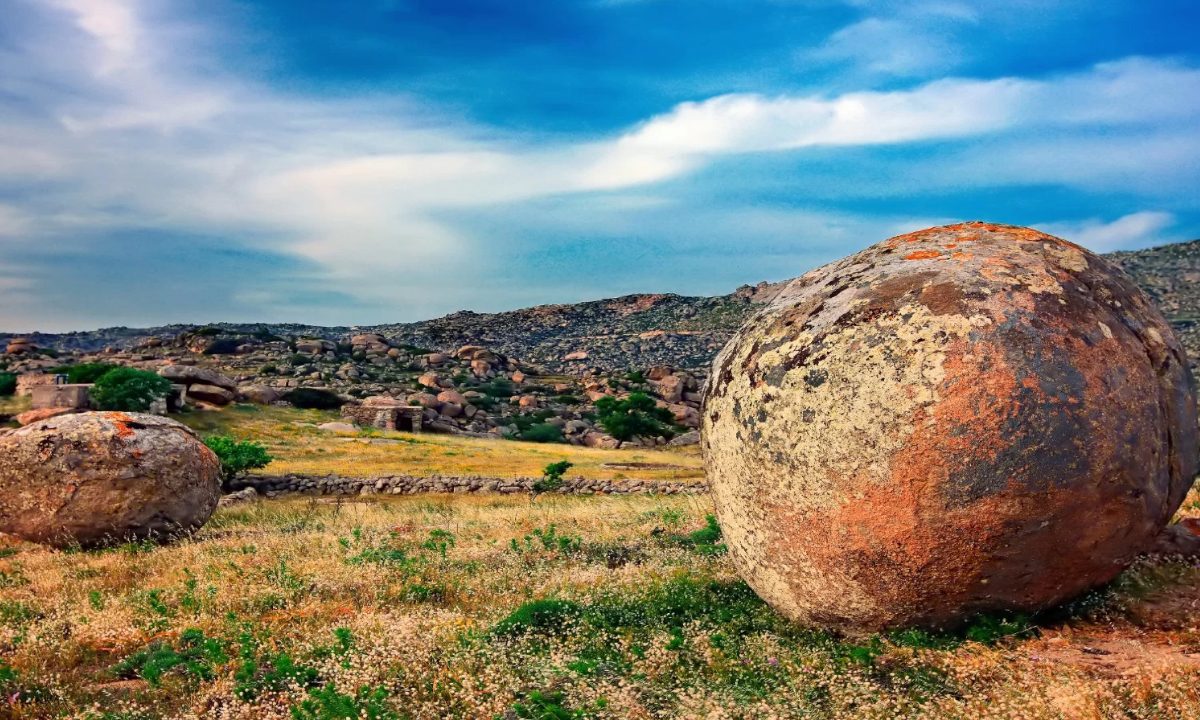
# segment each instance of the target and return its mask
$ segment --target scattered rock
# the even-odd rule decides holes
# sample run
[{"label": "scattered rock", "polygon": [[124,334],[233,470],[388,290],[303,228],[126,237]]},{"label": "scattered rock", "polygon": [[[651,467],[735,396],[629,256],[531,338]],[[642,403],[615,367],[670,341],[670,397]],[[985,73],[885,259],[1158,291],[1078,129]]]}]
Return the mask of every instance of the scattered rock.
[{"label": "scattered rock", "polygon": [[672,439],[668,444],[672,446],[686,446],[699,444],[700,440],[700,433],[696,429],[679,435]]},{"label": "scattered rock", "polygon": [[226,405],[232,402],[235,398],[235,394],[231,391],[227,389],[213,385],[201,384],[193,384],[188,386],[186,395],[187,399],[217,405]]},{"label": "scattered rock", "polygon": [[251,385],[238,388],[238,393],[241,398],[250,402],[259,404],[268,405],[279,401],[282,395],[275,389],[269,386],[261,385]]},{"label": "scattered rock", "polygon": [[703,412],[705,459],[719,517],[734,562],[749,584],[779,611],[801,623],[857,632],[907,625],[950,626],[983,611],[1036,611],[1109,581],[1136,555],[1149,550],[1192,484],[1197,462],[1196,403],[1183,349],[1149,299],[1108,262],[1071,243],[1022,227],[967,223],[898,236],[795,280],[737,333],[715,362]]},{"label": "scattered rock", "polygon": [[56,547],[93,546],[134,539],[163,538],[200,528],[216,507],[220,495],[219,460],[187,426],[155,415],[95,411],[43,420],[0,438],[0,531]]},{"label": "scattered rock", "polygon": [[253,486],[248,486],[239,490],[221,497],[218,503],[218,507],[226,507],[255,501],[259,499],[259,494]]},{"label": "scattered rock", "polygon": [[1178,523],[1167,526],[1157,538],[1152,553],[1164,555],[1200,555],[1200,519],[1189,518]]},{"label": "scattered rock", "polygon": [[43,420],[63,415],[77,413],[80,409],[67,407],[50,407],[46,408],[35,409],[20,413],[13,417],[16,422],[23,426],[28,425]]},{"label": "scattered rock", "polygon": [[357,432],[357,428],[354,424],[343,422],[329,422],[318,425],[317,429],[328,432]]},{"label": "scattered rock", "polygon": [[205,385],[217,387],[232,392],[238,389],[237,383],[230,378],[218,372],[206,368],[176,364],[163,366],[157,373],[163,377],[176,383],[188,386],[197,385]]}]

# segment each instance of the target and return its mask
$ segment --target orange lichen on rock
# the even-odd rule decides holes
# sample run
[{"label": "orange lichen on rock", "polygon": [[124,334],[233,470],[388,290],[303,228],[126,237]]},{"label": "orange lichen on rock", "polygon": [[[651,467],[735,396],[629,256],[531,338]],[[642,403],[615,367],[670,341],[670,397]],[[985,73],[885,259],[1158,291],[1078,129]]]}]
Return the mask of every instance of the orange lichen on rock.
[{"label": "orange lichen on rock", "polygon": [[[904,625],[947,626],[988,610],[1037,610],[1110,580],[1136,555],[1148,549],[1185,495],[1196,470],[1198,443],[1193,385],[1181,347],[1160,315],[1124,275],[1097,256],[1032,229],[967,222],[893,238],[790,283],[770,306],[743,327],[714,363],[703,413],[703,450],[716,507],[734,561],[751,586],[778,610],[802,622],[855,632]],[[971,242],[971,253],[955,253],[956,263],[904,263],[904,259],[942,257],[944,247]]]},{"label": "orange lichen on rock", "polygon": [[88,547],[135,539],[164,538],[200,527],[215,510],[220,494],[220,462],[193,431],[175,421],[154,415],[98,412],[51,417],[0,437],[0,533],[9,533],[31,541],[62,547]]},{"label": "orange lichen on rock", "polygon": [[132,437],[136,434],[129,424],[133,421],[128,415],[122,412],[108,412],[107,416],[114,426],[114,431],[116,436],[123,439]]},{"label": "orange lichen on rock", "polygon": [[904,260],[912,260],[935,259],[943,256],[940,251],[932,249],[925,250],[918,250],[905,255]]}]

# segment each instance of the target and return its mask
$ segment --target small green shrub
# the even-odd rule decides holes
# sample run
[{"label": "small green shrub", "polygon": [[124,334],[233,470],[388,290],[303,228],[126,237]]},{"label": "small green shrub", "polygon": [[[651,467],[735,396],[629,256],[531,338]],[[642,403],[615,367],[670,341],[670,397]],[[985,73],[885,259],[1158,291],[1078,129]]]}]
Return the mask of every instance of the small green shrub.
[{"label": "small green shrub", "polygon": [[331,683],[322,687],[311,690],[307,699],[291,709],[293,720],[400,720],[401,716],[396,712],[388,708],[386,703],[388,695],[384,688],[360,687],[353,696],[340,693]]},{"label": "small green shrub", "polygon": [[319,673],[313,668],[296,663],[288,653],[269,654],[263,657],[253,657],[250,651],[242,659],[234,675],[235,684],[234,695],[244,701],[251,701],[264,694],[283,690],[292,685],[303,687],[310,687],[316,683]]},{"label": "small green shrub", "polygon": [[4,372],[0,374],[0,397],[11,396],[15,393],[16,388],[17,376],[11,373]]},{"label": "small green shrub", "polygon": [[519,607],[492,628],[492,635],[509,636],[535,632],[561,632],[567,622],[579,616],[584,608],[578,604],[570,601],[554,599],[542,599],[529,602]]},{"label": "small green shrub", "polygon": [[[727,550],[727,546],[720,542],[722,538],[722,532],[715,516],[709,513],[706,517],[706,523],[703,528],[684,535],[673,533],[660,535],[660,541],[670,545],[674,545],[691,549],[702,555],[717,555],[724,554]],[[678,522],[678,518],[672,518],[673,521]]]},{"label": "small green shrub", "polygon": [[174,645],[157,641],[127,658],[114,668],[116,676],[127,679],[140,678],[145,680],[152,686],[158,686],[167,673],[176,672],[192,680],[212,680],[214,667],[227,661],[228,657],[221,642],[207,636],[199,629],[191,628],[184,631]]},{"label": "small green shrub", "polygon": [[562,442],[563,438],[562,430],[557,426],[546,423],[540,423],[532,426],[520,433],[519,437],[523,440],[531,442],[548,443]]},{"label": "small green shrub", "polygon": [[283,399],[297,408],[304,409],[332,410],[340,408],[345,402],[336,394],[330,391],[314,388],[297,388],[284,395]]},{"label": "small green shrub", "polygon": [[496,378],[479,387],[479,391],[494,398],[510,398],[515,392],[514,387],[509,380],[502,378]]},{"label": "small green shrub", "polygon": [[586,720],[607,706],[607,702],[602,698],[597,700],[592,706],[581,708],[570,708],[565,694],[560,691],[549,691],[545,692],[534,690],[512,706],[511,715],[521,720]]},{"label": "small green shrub", "polygon": [[510,546],[513,551],[524,554],[539,550],[550,551],[555,551],[563,555],[578,554],[582,548],[582,538],[575,536],[559,535],[555,524],[551,524],[545,528],[536,528],[519,542],[516,538],[511,539]]},{"label": "small green shrub", "polygon": [[138,412],[145,412],[154,401],[165,397],[172,390],[170,381],[154,373],[127,367],[118,367],[108,371],[96,381],[91,390],[91,398],[94,405],[103,410]]},{"label": "small green shrub", "polygon": [[541,493],[554,491],[560,489],[564,483],[563,475],[573,466],[573,463],[566,461],[560,461],[546,465],[543,471],[543,477],[535,482],[533,486],[533,492],[534,496]]},{"label": "small green shrub", "polygon": [[210,436],[204,440],[205,445],[216,454],[221,464],[222,489],[230,490],[233,482],[242,477],[250,470],[264,467],[274,460],[262,444],[251,441],[239,441],[227,436]]},{"label": "small green shrub", "polygon": [[456,543],[456,539],[454,535],[448,531],[440,529],[431,530],[427,539],[421,543],[421,548],[436,553],[445,559],[450,548],[454,547]]},{"label": "small green shrub", "polygon": [[636,392],[623,399],[607,396],[598,399],[595,404],[597,409],[598,421],[608,434],[619,440],[629,440],[637,436],[652,436],[663,435],[669,437],[674,434],[670,425],[674,416],[668,409],[657,407],[653,399],[644,393]]}]

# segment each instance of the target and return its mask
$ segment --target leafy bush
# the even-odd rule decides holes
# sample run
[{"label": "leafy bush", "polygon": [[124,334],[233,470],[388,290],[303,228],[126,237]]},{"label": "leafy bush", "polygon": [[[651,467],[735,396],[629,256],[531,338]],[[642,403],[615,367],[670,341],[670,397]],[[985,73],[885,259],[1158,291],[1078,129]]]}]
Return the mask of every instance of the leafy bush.
[{"label": "leafy bush", "polygon": [[138,412],[145,412],[154,401],[166,396],[172,390],[170,381],[154,373],[127,367],[119,367],[110,370],[97,379],[91,391],[91,399],[95,406],[103,410]]},{"label": "leafy bush", "polygon": [[504,378],[495,378],[488,383],[480,386],[479,391],[489,396],[496,398],[510,398],[515,392],[514,387],[510,381]]},{"label": "leafy bush", "polygon": [[517,635],[525,633],[550,631],[561,632],[568,621],[579,616],[583,609],[579,604],[570,601],[554,599],[542,599],[529,602],[519,607],[493,627],[492,634],[500,636]]},{"label": "leafy bush", "polygon": [[95,382],[106,373],[120,366],[109,363],[81,363],[83,364],[61,366],[52,370],[57,374],[66,374],[68,383],[77,384],[89,384]]},{"label": "leafy bush", "polygon": [[330,391],[314,388],[297,388],[284,395],[283,399],[297,408],[306,409],[332,410],[339,408],[345,403],[338,395]]},{"label": "leafy bush", "polygon": [[221,463],[222,486],[226,491],[230,490],[233,482],[243,476],[250,470],[264,467],[274,459],[261,444],[251,441],[239,441],[227,436],[210,436],[204,440],[205,445],[216,454]]},{"label": "leafy bush", "polygon": [[642,436],[673,435],[670,424],[673,420],[673,415],[668,409],[657,407],[654,400],[644,393],[636,392],[623,399],[606,396],[596,401],[598,421],[608,434],[619,440],[629,440],[637,436]]},{"label": "leafy bush", "polygon": [[0,397],[9,396],[15,394],[17,377],[11,373],[3,372],[5,373],[0,373]]},{"label": "leafy bush", "polygon": [[532,426],[520,433],[520,438],[525,441],[543,443],[560,442],[564,439],[560,427],[546,423],[541,423]]}]

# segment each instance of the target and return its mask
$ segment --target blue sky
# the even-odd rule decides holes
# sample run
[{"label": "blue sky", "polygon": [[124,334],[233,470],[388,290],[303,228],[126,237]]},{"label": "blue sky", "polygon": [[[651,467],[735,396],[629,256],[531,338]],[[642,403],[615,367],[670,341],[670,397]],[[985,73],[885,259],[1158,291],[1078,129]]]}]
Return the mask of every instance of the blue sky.
[{"label": "blue sky", "polygon": [[464,308],[485,311],[652,291],[718,295],[746,282],[784,279],[900,232],[970,218],[1031,225],[1103,251],[1200,237],[1200,10],[1194,2],[1048,0],[869,2],[858,0],[380,0],[348,3],[202,0],[0,0],[0,329],[21,331],[227,320],[357,324],[422,319]]}]

